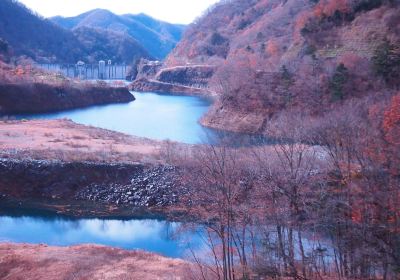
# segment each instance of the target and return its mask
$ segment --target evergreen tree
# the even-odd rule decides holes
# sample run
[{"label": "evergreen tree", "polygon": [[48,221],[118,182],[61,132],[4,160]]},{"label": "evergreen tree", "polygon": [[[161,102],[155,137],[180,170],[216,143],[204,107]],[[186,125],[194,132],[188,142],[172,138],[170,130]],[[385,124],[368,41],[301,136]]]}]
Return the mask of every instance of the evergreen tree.
[{"label": "evergreen tree", "polygon": [[392,83],[399,84],[400,74],[400,48],[386,40],[376,49],[373,59],[374,69],[376,74],[383,77],[387,83]]},{"label": "evergreen tree", "polygon": [[349,74],[348,70],[345,66],[345,65],[341,63],[337,67],[335,73],[332,78],[330,82],[330,89],[334,99],[337,100],[342,100],[344,97],[344,85],[348,82],[349,78]]}]

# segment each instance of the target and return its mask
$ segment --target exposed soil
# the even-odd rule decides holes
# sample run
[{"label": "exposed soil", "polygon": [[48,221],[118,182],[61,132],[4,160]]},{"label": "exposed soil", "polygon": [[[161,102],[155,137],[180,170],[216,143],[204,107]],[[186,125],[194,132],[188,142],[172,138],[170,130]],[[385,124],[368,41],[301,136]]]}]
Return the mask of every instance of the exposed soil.
[{"label": "exposed soil", "polygon": [[93,245],[85,245],[69,247],[51,247],[43,245],[9,244],[0,244],[0,278],[6,280],[29,279],[36,280],[48,279],[57,280],[78,279],[83,280],[88,279],[92,280],[99,279],[117,280],[128,279],[152,280],[157,279],[184,279],[190,265],[182,260],[166,258],[155,254],[139,251],[127,251],[108,247]]},{"label": "exposed soil", "polygon": [[132,90],[140,92],[153,92],[164,93],[175,94],[194,95],[211,96],[214,94],[207,90],[207,89],[188,86],[158,81],[153,79],[142,78],[134,81],[129,87]]},{"label": "exposed soil", "polygon": [[264,127],[266,123],[265,117],[265,113],[255,110],[251,112],[240,111],[236,108],[221,105],[221,102],[217,101],[213,105],[207,113],[201,118],[200,123],[204,126],[220,130],[231,131],[231,132],[242,133],[255,134],[263,132]]},{"label": "exposed soil", "polygon": [[122,216],[158,215],[162,208],[176,200],[176,195],[172,190],[176,180],[174,168],[167,167],[163,159],[163,142],[150,140],[92,127],[76,124],[68,120],[34,120],[30,121],[0,121],[0,192],[1,210],[7,211],[11,208],[48,210],[54,212],[71,216],[103,217]]},{"label": "exposed soil", "polygon": [[162,142],[138,137],[130,136],[120,133],[98,128],[81,125],[75,123],[69,120],[42,120],[20,121],[0,121],[0,153],[2,157],[19,158],[49,159],[53,160],[74,161],[117,162],[157,162],[160,158],[160,150],[162,147]]}]

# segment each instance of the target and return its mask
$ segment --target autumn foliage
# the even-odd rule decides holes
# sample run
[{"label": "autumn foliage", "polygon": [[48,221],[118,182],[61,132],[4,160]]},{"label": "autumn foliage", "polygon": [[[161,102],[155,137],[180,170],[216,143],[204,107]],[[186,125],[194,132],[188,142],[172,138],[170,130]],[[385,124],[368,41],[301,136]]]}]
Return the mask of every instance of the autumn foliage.
[{"label": "autumn foliage", "polygon": [[[243,170],[229,170],[235,174],[221,176],[210,185],[200,179],[189,182],[218,200],[207,206],[214,209],[212,217],[217,213],[225,213],[228,218],[207,220],[220,240],[240,257],[232,256],[229,251],[214,255],[216,263],[237,259],[240,270],[248,273],[252,269],[267,278],[292,277],[296,279],[397,279],[400,268],[399,246],[400,218],[400,153],[399,141],[400,137],[400,103],[398,71],[398,40],[399,6],[396,1],[352,0],[285,0],[253,1],[235,0],[222,2],[191,26],[182,41],[168,59],[178,64],[211,64],[217,69],[207,85],[220,96],[207,118],[207,125],[219,128],[263,134],[279,142],[267,152],[257,150],[252,158],[248,150],[239,157],[224,157],[231,165],[246,158],[245,172],[251,172],[257,179],[246,182]],[[226,208],[223,183],[230,184],[235,191],[237,187],[230,179],[242,182],[254,195],[230,202],[234,215],[230,217]],[[205,53],[204,49],[212,49],[206,39],[216,30],[226,41],[226,57]],[[250,245],[243,251],[232,240],[240,244],[240,233],[254,237],[258,232],[264,245],[262,254]],[[212,160],[218,153],[210,153],[208,161],[195,168],[189,177],[213,170],[221,159]],[[303,245],[303,234],[311,230],[316,245],[311,253]],[[218,268],[225,272],[223,279],[234,279],[229,273],[238,268],[227,263]],[[199,217],[207,217],[207,209],[201,206],[201,210],[192,208]],[[200,203],[206,201],[206,196],[191,196]],[[243,208],[252,214],[243,222]],[[325,236],[333,247],[321,245]],[[230,232],[220,233],[221,226]],[[213,253],[220,253],[219,247]]]},{"label": "autumn foliage", "polygon": [[[320,115],[328,107],[335,103],[346,102],[353,98],[361,98],[386,89],[393,91],[398,85],[398,48],[396,43],[400,38],[394,27],[398,24],[399,6],[388,1],[384,0],[378,2],[367,0],[267,0],[235,0],[221,2],[190,26],[182,40],[167,59],[165,67],[193,65],[206,65],[215,67],[216,71],[206,82],[210,90],[220,94],[224,111],[213,111],[222,114],[213,118],[212,125],[221,128],[226,126],[224,120],[231,117],[222,115],[236,112],[255,114],[267,122],[275,113],[287,110],[297,109]],[[236,84],[230,87],[230,94],[220,90],[219,82],[223,78]],[[279,73],[283,66],[292,74],[292,82],[289,86]],[[263,129],[262,125],[248,125],[248,132],[258,132]],[[381,46],[386,37],[390,39],[391,43],[386,52]],[[245,119],[238,117],[238,121]]]},{"label": "autumn foliage", "polygon": [[395,145],[400,146],[400,93],[395,96],[392,99],[391,103],[385,112],[383,124],[383,126],[385,133],[385,137],[387,141],[391,144]]},{"label": "autumn foliage", "polygon": [[336,12],[345,13],[349,13],[351,10],[351,5],[350,0],[320,0],[316,6],[314,7],[313,12],[314,16],[320,18],[333,16]]}]

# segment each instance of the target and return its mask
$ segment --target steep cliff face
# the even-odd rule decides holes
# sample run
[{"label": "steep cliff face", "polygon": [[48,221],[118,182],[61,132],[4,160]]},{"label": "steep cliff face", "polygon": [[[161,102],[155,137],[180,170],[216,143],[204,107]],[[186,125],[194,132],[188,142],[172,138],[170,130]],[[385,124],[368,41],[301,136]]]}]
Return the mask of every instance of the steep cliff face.
[{"label": "steep cliff face", "polygon": [[152,61],[144,59],[141,59],[138,64],[137,66],[136,79],[147,78],[151,78],[155,77],[155,76],[161,68],[162,67],[162,63],[158,61]]},{"label": "steep cliff face", "polygon": [[213,94],[205,89],[198,88],[187,86],[182,85],[174,83],[169,83],[161,82],[156,80],[145,78],[137,78],[129,87],[131,90],[139,92],[152,92],[163,93],[183,95],[197,95],[210,96]]},{"label": "steep cliff face", "polygon": [[157,72],[155,78],[159,81],[167,83],[175,83],[180,85],[196,87],[197,88],[203,88],[207,86],[209,79],[213,76],[214,72],[214,67],[206,65],[200,65],[196,66],[189,66],[191,67],[184,66],[180,66],[168,68],[164,68]]},{"label": "steep cliff face", "polygon": [[[205,16],[189,27],[182,40],[166,60],[164,68],[177,68],[189,65],[205,65],[215,67],[215,71],[205,84],[209,89],[218,93],[220,97],[208,115],[203,118],[203,123],[213,127],[250,132],[261,132],[270,119],[282,112],[292,110],[299,110],[315,115],[353,98],[359,98],[386,92],[395,92],[399,86],[400,74],[400,12],[399,1],[394,0],[234,0],[220,2]],[[170,75],[172,79],[181,80]]]},{"label": "steep cliff face", "polygon": [[155,92],[172,93],[194,95],[211,95],[212,93],[208,89],[208,84],[211,77],[213,76],[216,69],[214,66],[206,65],[190,65],[171,67],[165,67],[162,62],[156,61],[150,61],[143,59],[138,63],[135,81],[130,86],[131,89],[135,91],[144,92],[148,91]]}]

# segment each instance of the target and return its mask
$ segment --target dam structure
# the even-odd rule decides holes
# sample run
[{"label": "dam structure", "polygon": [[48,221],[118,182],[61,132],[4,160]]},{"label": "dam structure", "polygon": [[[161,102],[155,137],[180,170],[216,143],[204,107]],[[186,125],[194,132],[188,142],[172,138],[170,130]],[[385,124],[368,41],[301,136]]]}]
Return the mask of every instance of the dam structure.
[{"label": "dam structure", "polygon": [[131,67],[125,64],[112,64],[110,60],[106,62],[102,60],[97,64],[86,64],[80,60],[75,64],[36,64],[36,67],[47,71],[52,72],[60,73],[67,77],[71,78],[75,78],[83,80],[127,80]]}]

